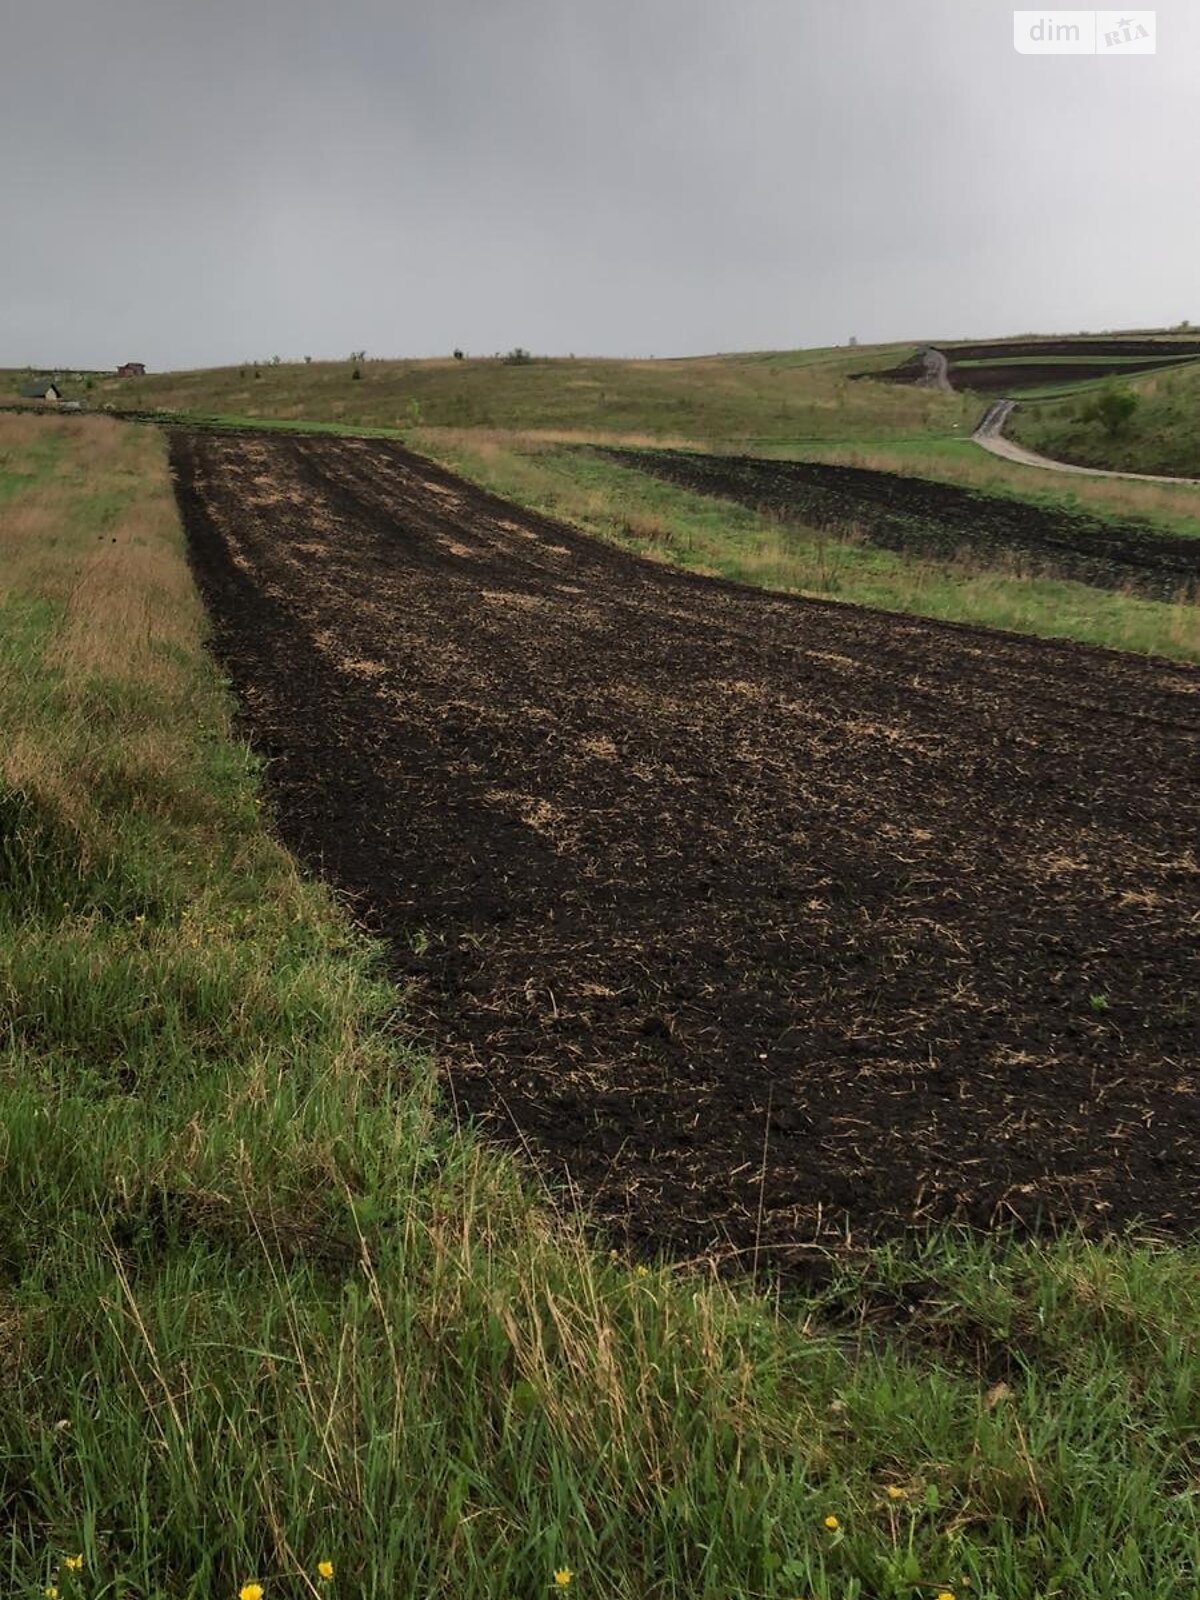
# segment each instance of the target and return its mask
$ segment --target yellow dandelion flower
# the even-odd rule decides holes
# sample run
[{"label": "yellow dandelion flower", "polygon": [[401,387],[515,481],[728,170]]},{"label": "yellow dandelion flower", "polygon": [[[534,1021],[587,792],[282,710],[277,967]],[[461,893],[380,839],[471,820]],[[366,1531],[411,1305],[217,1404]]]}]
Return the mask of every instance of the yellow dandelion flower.
[{"label": "yellow dandelion flower", "polygon": [[554,1577],[554,1583],[557,1588],[565,1588],[569,1586],[572,1581],[574,1575],[570,1568],[563,1568],[555,1570]]},{"label": "yellow dandelion flower", "polygon": [[943,1591],[936,1596],[936,1600],[955,1600],[955,1595],[950,1591]]},{"label": "yellow dandelion flower", "polygon": [[831,1531],[836,1531],[840,1526],[840,1522],[837,1516],[831,1514],[824,1518],[824,1526]]},{"label": "yellow dandelion flower", "polygon": [[59,1592],[56,1586],[50,1585],[44,1589],[45,1600],[59,1600]]},{"label": "yellow dandelion flower", "polygon": [[907,1493],[902,1487],[892,1484],[885,1486],[885,1493],[888,1499],[892,1501],[899,1501],[907,1498]]},{"label": "yellow dandelion flower", "polygon": [[263,1600],[264,1591],[262,1585],[256,1582],[244,1584],[239,1591],[238,1600]]},{"label": "yellow dandelion flower", "polygon": [[318,1563],[317,1571],[321,1579],[325,1581],[331,1580],[334,1574],[334,1564],[328,1560],[324,1560]]},{"label": "yellow dandelion flower", "polygon": [[645,1265],[639,1264],[634,1271],[637,1278],[644,1278],[649,1276],[649,1270]]},{"label": "yellow dandelion flower", "polygon": [[64,1564],[67,1571],[74,1572],[78,1572],[82,1570],[84,1562],[82,1553],[74,1556],[66,1558]]}]

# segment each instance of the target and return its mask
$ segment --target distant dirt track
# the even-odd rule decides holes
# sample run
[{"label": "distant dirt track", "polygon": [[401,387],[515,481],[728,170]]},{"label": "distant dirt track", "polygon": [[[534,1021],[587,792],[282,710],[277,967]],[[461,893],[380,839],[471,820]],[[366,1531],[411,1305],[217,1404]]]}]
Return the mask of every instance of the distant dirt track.
[{"label": "distant dirt track", "polygon": [[554,1181],[566,1174],[605,1226],[635,1243],[802,1268],[806,1241],[881,1235],[951,1217],[979,1225],[1106,1227],[1139,1218],[1170,1234],[1200,1225],[1200,1102],[1197,1097],[1200,672],[1187,667],[770,595],[649,565],[487,495],[388,442],[175,433],[171,451],[192,557],[250,738],[267,757],[279,831],[303,860],[349,894],[366,924],[386,936],[416,1024],[438,1045],[457,1100],[502,1139],[524,1142]]},{"label": "distant dirt track", "polygon": [[1093,477],[1126,479],[1136,481],[1174,484],[1197,485],[1200,481],[1194,478],[1130,472],[1091,467],[1047,457],[1035,452],[1007,437],[1003,431],[1008,418],[1018,402],[1006,398],[990,406],[972,436],[973,441],[992,454],[1017,463],[1064,473]]}]

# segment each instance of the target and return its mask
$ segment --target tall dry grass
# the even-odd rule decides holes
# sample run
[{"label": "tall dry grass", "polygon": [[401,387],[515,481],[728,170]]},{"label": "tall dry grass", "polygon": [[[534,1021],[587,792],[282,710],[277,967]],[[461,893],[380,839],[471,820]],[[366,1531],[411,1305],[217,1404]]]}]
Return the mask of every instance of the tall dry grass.
[{"label": "tall dry grass", "polygon": [[[39,692],[39,675],[59,684],[56,739],[48,742],[13,718],[0,751],[0,782],[31,794],[74,827],[91,812],[92,764],[84,754],[106,735],[95,723],[94,685],[135,680],[147,707],[140,730],[128,729],[121,759],[139,768],[145,788],[168,783],[179,767],[186,731],[164,725],[153,712],[153,701],[175,703],[194,672],[185,655],[201,624],[201,607],[181,555],[172,487],[162,469],[162,442],[152,431],[131,429],[105,418],[0,418],[0,478],[19,459],[27,470],[16,475],[19,493],[0,505],[0,600],[8,599],[14,618],[26,607],[51,608],[51,621],[40,630],[35,673],[28,659],[15,652],[0,658],[0,696],[11,708]],[[89,691],[74,697],[65,686],[81,684]]]}]

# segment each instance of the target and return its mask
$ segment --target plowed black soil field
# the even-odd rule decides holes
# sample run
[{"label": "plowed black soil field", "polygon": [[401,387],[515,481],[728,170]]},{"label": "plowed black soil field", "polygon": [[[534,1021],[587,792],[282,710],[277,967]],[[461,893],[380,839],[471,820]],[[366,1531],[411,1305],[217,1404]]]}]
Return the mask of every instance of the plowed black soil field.
[{"label": "plowed black soil field", "polygon": [[[1133,346],[1116,346],[1106,350],[1083,345],[1057,350],[1049,346],[989,346],[971,343],[961,349],[942,345],[951,389],[973,389],[985,394],[1005,394],[1017,389],[1029,389],[1095,378],[1129,378],[1135,373],[1156,373],[1172,366],[1185,366],[1196,359],[1194,346],[1176,341],[1165,347],[1142,341],[1149,349]],[[875,373],[852,373],[853,378],[865,378],[892,384],[919,384],[928,378],[928,369],[919,354]],[[1115,355],[1144,355],[1144,360],[1114,360]],[[1069,362],[1055,362],[1055,354],[1073,357]],[[966,366],[962,363],[983,361],[987,366]],[[1045,362],[1030,362],[1029,357],[1045,357]]]},{"label": "plowed black soil field", "polygon": [[1056,339],[1002,340],[939,346],[950,361],[981,360],[1003,361],[1031,357],[1087,357],[1102,360],[1106,357],[1145,357],[1155,361],[1169,360],[1200,354],[1200,340],[1182,337],[1158,338],[1149,337],[1111,338],[1098,336]]},{"label": "plowed black soil field", "polygon": [[[1176,338],[1105,339],[1099,338],[1014,340],[938,347],[946,358],[949,383],[955,389],[1000,393],[1112,376],[1118,378],[1186,363],[1200,353],[1200,340]],[[927,380],[927,366],[919,353],[915,353],[894,368],[853,374],[855,378],[918,384]],[[1021,364],[1033,358],[1045,358],[1040,364]],[[982,361],[984,366],[967,366],[962,363]]]},{"label": "plowed black soil field", "polygon": [[1200,537],[1162,533],[1136,520],[1118,524],[1084,514],[1043,507],[1013,496],[996,495],[915,477],[852,467],[673,451],[607,450],[600,453],[693,491],[724,498],[813,527],[835,531],[850,530],[879,547],[935,558],[971,560],[1172,602],[1200,594]]},{"label": "plowed black soil field", "polygon": [[1176,367],[1192,364],[1193,357],[1173,360],[1149,358],[1139,362],[1116,362],[1099,359],[1093,362],[1056,363],[1052,361],[1034,364],[996,362],[977,366],[960,365],[951,360],[948,371],[950,384],[953,389],[1002,394],[1044,387],[1109,378],[1120,380],[1139,374],[1155,371],[1168,371]]},{"label": "plowed black soil field", "polygon": [[192,555],[251,740],[267,757],[280,832],[302,858],[349,894],[365,922],[388,937],[417,1021],[438,1045],[457,1100],[503,1139],[524,1142],[555,1181],[565,1176],[614,1234],[655,1246],[798,1264],[805,1244],[849,1226],[863,1239],[950,1217],[981,1225],[1106,1227],[1139,1218],[1170,1234],[1200,1225],[1198,1037],[1200,673],[1190,668],[769,595],[656,568],[489,496],[391,444],[349,440],[176,434],[171,449]]}]

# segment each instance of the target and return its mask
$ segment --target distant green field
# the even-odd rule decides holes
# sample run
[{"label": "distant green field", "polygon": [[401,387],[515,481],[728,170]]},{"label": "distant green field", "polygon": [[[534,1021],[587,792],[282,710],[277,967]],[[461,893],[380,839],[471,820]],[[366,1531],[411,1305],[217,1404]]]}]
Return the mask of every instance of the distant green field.
[{"label": "distant green field", "polygon": [[[986,403],[978,393],[946,393],[913,384],[876,382],[853,375],[891,369],[913,357],[916,346],[899,344],[743,353],[654,360],[537,357],[520,363],[493,356],[454,359],[256,363],[122,380],[98,373],[68,376],[65,393],[95,409],[213,419],[246,425],[398,436],[443,429],[563,442],[641,442],[753,454],[844,460],[949,479],[1124,516],[1135,514],[1174,528],[1193,528],[1200,514],[1196,491],[1070,479],[989,457],[968,441]],[[1172,471],[1189,458],[1188,411],[1169,416],[1146,404],[1158,430],[1153,435],[1138,423],[1118,452],[1108,440],[1077,438],[1053,403],[1086,396],[1111,380],[1069,376],[1094,355],[1012,356],[1014,397],[1028,397],[1014,424],[1017,435],[1052,457],[1075,447],[1078,459],[1129,470]],[[1159,382],[1192,381],[1197,363],[1192,359],[1174,369],[1126,379],[1150,398]],[[1048,385],[1022,386],[1017,374],[1041,361],[1061,368],[1062,378]],[[0,373],[0,394],[16,395],[29,374],[25,370]],[[961,364],[970,373],[990,364],[982,357]],[[1112,358],[1129,366],[1138,358]]]},{"label": "distant green field", "polygon": [[1101,389],[1113,381],[1111,376],[1091,377],[1058,383],[1042,384],[1026,388],[1016,385],[1006,389],[1006,397],[1034,402],[1084,394]]},{"label": "distant green field", "polygon": [[[439,426],[633,435],[716,444],[848,436],[894,437],[970,427],[975,418],[976,403],[962,396],[907,386],[854,381],[851,373],[893,365],[910,351],[906,346],[772,352],[675,360],[534,359],[518,365],[501,359],[264,364],[149,376],[143,379],[93,379],[92,389],[65,391],[99,408],[322,422],[353,428]],[[26,374],[0,375],[14,396]]]}]

